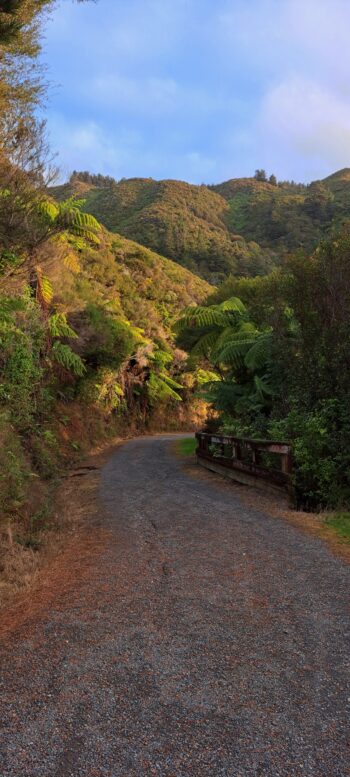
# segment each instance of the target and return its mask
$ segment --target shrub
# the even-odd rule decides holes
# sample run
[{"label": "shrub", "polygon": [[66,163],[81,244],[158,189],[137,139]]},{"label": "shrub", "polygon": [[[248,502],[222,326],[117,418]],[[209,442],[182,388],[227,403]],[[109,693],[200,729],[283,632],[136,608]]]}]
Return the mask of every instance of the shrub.
[{"label": "shrub", "polygon": [[307,412],[296,409],[290,412],[284,420],[271,422],[269,428],[270,437],[277,439],[290,439],[293,444],[295,494],[297,506],[309,509],[318,509],[324,507],[338,507],[350,500],[350,453],[348,447],[348,435],[344,433],[344,423],[341,418],[343,414],[340,402],[336,400],[329,400],[321,403],[314,411]]}]

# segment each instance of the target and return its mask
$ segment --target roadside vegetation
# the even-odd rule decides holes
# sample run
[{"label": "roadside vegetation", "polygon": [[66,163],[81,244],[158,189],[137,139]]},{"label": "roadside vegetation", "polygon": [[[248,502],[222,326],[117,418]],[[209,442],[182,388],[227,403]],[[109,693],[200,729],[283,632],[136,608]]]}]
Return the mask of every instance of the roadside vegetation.
[{"label": "roadside vegetation", "polygon": [[337,238],[322,241],[311,256],[301,253],[291,256],[282,268],[263,278],[245,279],[230,278],[209,297],[205,306],[191,306],[184,312],[177,325],[179,346],[190,351],[189,365],[211,369],[216,375],[201,388],[201,397],[211,403],[215,411],[208,423],[208,429],[259,439],[289,440],[293,443],[295,489],[297,506],[305,509],[346,508],[350,499],[350,466],[349,456],[350,422],[350,400],[348,376],[350,353],[350,237],[345,229]]},{"label": "roadside vegetation", "polygon": [[350,543],[350,513],[348,512],[332,514],[326,519],[326,525],[331,528],[342,538]]},{"label": "roadside vegetation", "polygon": [[186,457],[193,457],[195,453],[197,446],[197,440],[193,437],[182,439],[175,444],[180,455]]},{"label": "roadside vegetation", "polygon": [[52,492],[67,467],[98,443],[144,430],[194,428],[204,421],[205,405],[194,395],[203,377],[203,370],[188,370],[185,353],[176,347],[172,324],[184,306],[202,301],[213,287],[180,266],[116,234],[110,235],[94,216],[84,212],[84,200],[75,198],[55,201],[48,187],[53,174],[50,149],[46,145],[44,125],[36,120],[36,108],[42,98],[43,88],[37,67],[38,41],[44,11],[50,9],[50,2],[26,2],[0,4],[0,78],[1,90],[0,201],[0,567],[9,548],[37,549],[41,530],[49,524]]}]

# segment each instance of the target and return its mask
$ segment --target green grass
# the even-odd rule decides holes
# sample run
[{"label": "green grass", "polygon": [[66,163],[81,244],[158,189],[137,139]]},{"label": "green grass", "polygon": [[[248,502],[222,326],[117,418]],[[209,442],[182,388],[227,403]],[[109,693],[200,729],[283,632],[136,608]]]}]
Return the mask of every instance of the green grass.
[{"label": "green grass", "polygon": [[326,525],[330,527],[340,536],[350,542],[350,512],[343,512],[330,515],[326,520]]},{"label": "green grass", "polygon": [[193,456],[197,447],[197,443],[196,438],[192,437],[183,439],[178,442],[178,451],[180,455],[188,457]]}]

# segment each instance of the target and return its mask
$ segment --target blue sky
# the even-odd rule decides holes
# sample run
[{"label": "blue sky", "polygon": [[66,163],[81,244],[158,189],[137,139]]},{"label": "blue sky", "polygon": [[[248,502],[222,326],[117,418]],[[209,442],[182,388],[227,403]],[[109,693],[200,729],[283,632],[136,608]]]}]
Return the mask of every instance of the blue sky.
[{"label": "blue sky", "polygon": [[252,174],[259,166],[280,178],[309,181],[350,165],[350,50],[348,42],[350,23],[350,0],[101,0],[97,3],[77,4],[63,0],[53,13],[46,29],[43,56],[51,85],[47,116],[52,145],[57,150],[63,179],[75,168],[121,177],[177,178],[196,183],[209,183]]}]

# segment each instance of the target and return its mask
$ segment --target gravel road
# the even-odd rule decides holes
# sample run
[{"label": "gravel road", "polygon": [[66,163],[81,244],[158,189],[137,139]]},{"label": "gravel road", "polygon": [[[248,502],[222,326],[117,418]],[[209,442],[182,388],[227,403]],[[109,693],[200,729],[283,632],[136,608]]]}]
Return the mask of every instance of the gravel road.
[{"label": "gravel road", "polygon": [[0,777],[191,777],[344,777],[349,774],[349,752],[346,745],[349,719],[348,651],[346,613],[349,597],[350,568],[331,554],[320,540],[306,536],[290,525],[242,505],[234,486],[221,488],[217,478],[190,476],[171,451],[171,437],[138,438],[116,449],[103,470],[101,480],[101,521],[108,539],[91,561],[89,571],[72,590],[59,589],[48,610],[1,643],[1,718]]}]

